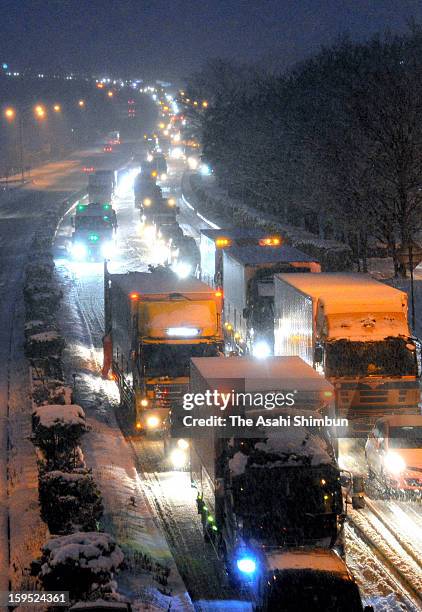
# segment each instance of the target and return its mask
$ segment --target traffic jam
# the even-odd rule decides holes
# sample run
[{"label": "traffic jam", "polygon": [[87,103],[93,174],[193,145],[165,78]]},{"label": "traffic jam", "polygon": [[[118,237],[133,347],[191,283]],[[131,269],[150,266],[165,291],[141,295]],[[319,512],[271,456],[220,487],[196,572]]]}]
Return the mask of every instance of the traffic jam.
[{"label": "traffic jam", "polygon": [[70,282],[89,337],[85,349],[95,353],[95,374],[89,384],[100,386],[113,400],[119,426],[133,453],[145,493],[165,537],[185,585],[198,610],[319,610],[323,611],[418,610],[421,604],[422,517],[420,510],[422,487],[421,342],[410,331],[407,293],[360,272],[327,272],[316,255],[293,246],[280,231],[238,223],[223,225],[211,207],[203,206],[189,183],[193,174],[206,186],[213,184],[212,170],[201,159],[201,146],[188,135],[189,119],[184,96],[173,96],[157,85],[146,90],[156,106],[158,121],[133,147],[129,161],[113,168],[113,154],[123,145],[118,131],[109,132],[103,145],[101,167],[86,166],[87,190],[64,217],[56,239],[56,264],[62,277]]}]

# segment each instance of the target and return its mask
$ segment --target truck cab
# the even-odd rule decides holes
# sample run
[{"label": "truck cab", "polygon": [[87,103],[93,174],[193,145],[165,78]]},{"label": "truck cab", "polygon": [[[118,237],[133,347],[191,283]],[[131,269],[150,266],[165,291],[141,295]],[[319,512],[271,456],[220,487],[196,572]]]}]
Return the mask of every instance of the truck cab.
[{"label": "truck cab", "polygon": [[169,426],[169,412],[173,411],[174,419],[189,382],[189,366],[191,357],[211,356],[218,355],[222,349],[221,316],[221,297],[203,283],[194,279],[179,279],[173,272],[166,270],[155,270],[151,272],[132,272],[128,274],[106,274],[105,285],[105,305],[106,335],[112,342],[112,354],[109,361],[120,391],[122,407],[126,410],[135,433],[164,433]]},{"label": "truck cab", "polygon": [[71,253],[73,259],[79,261],[100,261],[112,257],[115,251],[116,243],[117,218],[116,213],[110,204],[91,203],[87,204],[77,204],[75,216],[72,219],[73,231],[70,249]]}]

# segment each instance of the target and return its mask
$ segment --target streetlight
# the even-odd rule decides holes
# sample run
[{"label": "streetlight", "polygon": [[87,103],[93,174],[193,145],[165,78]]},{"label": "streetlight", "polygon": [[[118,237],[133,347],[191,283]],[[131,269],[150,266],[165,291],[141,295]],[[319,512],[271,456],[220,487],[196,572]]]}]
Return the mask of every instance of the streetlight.
[{"label": "streetlight", "polygon": [[45,117],[46,113],[45,108],[41,105],[36,105],[34,109],[35,116],[40,119],[42,119]]},{"label": "streetlight", "polygon": [[113,95],[113,91],[108,91],[107,93],[108,97],[111,97],[109,98],[113,97],[114,93]]},{"label": "streetlight", "polygon": [[11,121],[15,119],[16,113],[15,109],[9,107],[5,109],[4,114],[7,120]]},{"label": "streetlight", "polygon": [[44,119],[46,116],[46,111],[44,105],[38,104],[33,109],[30,107],[26,107],[17,111],[12,107],[7,107],[4,111],[5,118],[10,122],[14,121],[17,117],[18,121],[19,154],[21,171],[21,179],[24,183],[24,148],[23,141],[24,143],[23,132],[24,127],[23,125],[24,115],[32,111],[37,119]]},{"label": "streetlight", "polygon": [[85,101],[81,99],[78,102],[78,106],[82,108],[85,106]]},{"label": "streetlight", "polygon": [[60,104],[56,104],[53,106],[53,110],[58,113],[59,112],[61,112],[61,106]]}]

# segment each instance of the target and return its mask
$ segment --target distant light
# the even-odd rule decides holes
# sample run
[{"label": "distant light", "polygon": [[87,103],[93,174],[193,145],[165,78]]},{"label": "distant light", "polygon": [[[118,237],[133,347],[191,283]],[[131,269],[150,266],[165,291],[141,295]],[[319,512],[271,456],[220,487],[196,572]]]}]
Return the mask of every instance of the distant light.
[{"label": "distant light", "polygon": [[85,105],[85,101],[81,99],[78,102],[79,107],[84,107]]},{"label": "distant light", "polygon": [[113,95],[113,91],[108,91],[107,93],[108,97],[111,97],[109,98],[113,97],[114,93]]},{"label": "distant light", "polygon": [[13,120],[14,119],[16,115],[16,110],[10,107],[8,108],[6,108],[4,112],[5,117],[9,120]]},{"label": "distant light", "polygon": [[237,566],[239,570],[240,571],[245,574],[252,574],[255,572],[256,568],[256,563],[252,558],[244,557],[245,558],[238,559],[237,562]]},{"label": "distant light", "polygon": [[190,264],[182,262],[177,262],[172,266],[172,270],[176,273],[178,277],[183,279],[188,277],[191,273],[192,271],[192,267]]},{"label": "distant light", "polygon": [[160,421],[158,417],[154,415],[151,416],[147,418],[147,426],[152,429],[155,428],[157,428],[160,423]]},{"label": "distant light", "polygon": [[206,164],[202,164],[200,168],[200,172],[203,176],[207,176],[211,175],[212,172],[210,166]]},{"label": "distant light", "polygon": [[3,63],[2,66],[3,69],[6,70],[7,70],[9,66],[8,65],[7,63]]},{"label": "distant light", "polygon": [[206,108],[208,107],[208,103],[205,99],[202,103],[202,105],[205,109]]},{"label": "distant light", "polygon": [[104,88],[104,84],[102,82],[98,82],[96,85],[97,88],[102,89]]},{"label": "distant light", "polygon": [[53,108],[55,112],[59,112],[61,111],[61,107],[60,104],[55,104],[53,107]]},{"label": "distant light", "polygon": [[186,464],[187,460],[187,456],[185,451],[179,448],[173,450],[170,457],[171,461],[172,464],[175,469],[180,468],[178,469],[183,468]]},{"label": "distant light", "polygon": [[133,292],[129,294],[130,299],[134,301],[138,300],[140,296],[139,297],[139,293],[135,292]]},{"label": "distant light", "polygon": [[44,118],[46,114],[45,108],[41,105],[36,105],[34,109],[35,115],[39,118]]},{"label": "distant light", "polygon": [[258,359],[264,359],[270,356],[271,354],[271,350],[269,344],[265,341],[259,341],[254,345],[253,350],[253,356],[257,358]]},{"label": "distant light", "polygon": [[191,156],[189,157],[188,157],[187,161],[189,169],[194,170],[198,169],[199,163],[198,159]]}]

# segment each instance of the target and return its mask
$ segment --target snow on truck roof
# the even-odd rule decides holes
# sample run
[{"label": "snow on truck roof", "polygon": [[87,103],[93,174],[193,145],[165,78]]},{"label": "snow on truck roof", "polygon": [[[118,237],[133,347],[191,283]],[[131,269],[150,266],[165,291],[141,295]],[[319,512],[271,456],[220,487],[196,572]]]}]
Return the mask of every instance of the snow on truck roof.
[{"label": "snow on truck roof", "polygon": [[187,279],[181,279],[172,274],[156,274],[149,272],[131,272],[124,274],[110,274],[109,276],[113,284],[117,285],[124,292],[128,294],[132,292],[139,292],[139,294],[158,295],[173,293],[180,293],[184,295],[195,294],[204,294],[205,299],[215,295],[215,290],[199,280],[191,278]]},{"label": "snow on truck roof", "polygon": [[303,293],[315,299],[321,299],[328,305],[329,300],[335,303],[347,302],[351,304],[355,302],[364,308],[367,302],[371,302],[371,306],[377,304],[387,306],[386,310],[390,311],[394,305],[400,312],[407,303],[406,293],[376,280],[365,274],[349,273],[322,273],[318,274],[302,273],[285,274],[281,273],[274,277],[294,287]]},{"label": "snow on truck roof", "polygon": [[312,548],[306,548],[297,550],[293,549],[288,551],[271,553],[271,550],[266,556],[266,562],[270,570],[315,570],[337,575],[350,580],[351,576],[345,564],[342,560],[333,550]]},{"label": "snow on truck roof", "polygon": [[223,252],[223,256],[232,258],[244,265],[253,265],[267,263],[286,263],[313,262],[318,263],[317,259],[308,255],[293,247],[284,246],[247,246],[241,247],[233,246]]},{"label": "snow on truck roof", "polygon": [[285,390],[290,387],[300,391],[333,391],[332,385],[300,358],[296,356],[287,356],[271,357],[264,360],[258,360],[252,357],[243,357],[233,356],[229,357],[210,357],[192,358],[191,362],[206,381],[245,380],[245,390]]}]

